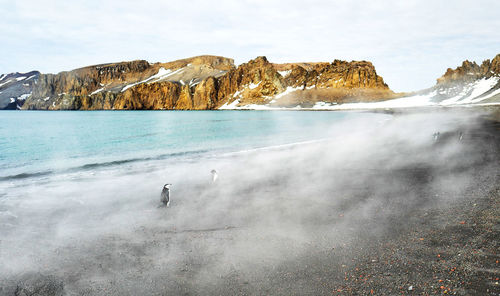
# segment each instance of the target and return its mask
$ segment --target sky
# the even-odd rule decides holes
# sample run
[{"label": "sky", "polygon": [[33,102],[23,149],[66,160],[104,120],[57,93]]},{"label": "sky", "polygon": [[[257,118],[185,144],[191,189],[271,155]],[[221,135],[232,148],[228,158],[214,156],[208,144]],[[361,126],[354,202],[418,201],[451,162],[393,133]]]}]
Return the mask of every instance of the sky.
[{"label": "sky", "polygon": [[142,59],[152,62],[164,62],[204,54],[218,55],[234,58],[237,65],[262,55],[272,62],[294,62],[346,60],[369,60],[375,65],[377,72],[394,91],[412,91],[430,87],[450,67],[455,68],[467,59],[479,63],[500,53],[500,0],[453,1],[433,0],[377,1],[373,0],[307,1],[279,1],[269,0],[169,1],[43,0],[0,0],[0,73],[23,72],[38,70],[44,73],[55,73],[94,64]]}]

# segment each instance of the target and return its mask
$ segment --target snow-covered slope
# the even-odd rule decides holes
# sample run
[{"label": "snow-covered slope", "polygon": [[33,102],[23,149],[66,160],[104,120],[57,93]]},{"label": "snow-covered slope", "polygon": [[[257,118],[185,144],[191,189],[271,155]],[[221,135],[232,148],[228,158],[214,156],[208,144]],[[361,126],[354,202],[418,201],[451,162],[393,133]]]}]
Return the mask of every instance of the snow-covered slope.
[{"label": "snow-covered slope", "polygon": [[361,109],[409,108],[413,107],[444,106],[500,105],[500,78],[496,77],[492,77],[488,79],[484,78],[473,82],[462,85],[456,85],[452,87],[436,87],[407,96],[395,99],[377,102],[355,103],[349,103],[341,104],[319,101],[309,108],[304,108],[299,105],[292,108],[285,108],[276,106],[272,103],[265,105],[238,105],[239,101],[234,101],[233,103],[224,105],[218,109],[251,110],[282,110],[286,109],[319,110],[338,110]]},{"label": "snow-covered slope", "polygon": [[263,56],[235,67],[232,59],[213,56],[202,56],[165,63],[150,63],[143,60],[90,66],[56,74],[42,74],[38,72],[5,74],[0,76],[0,109],[13,109],[52,110],[150,109],[159,110],[256,109],[262,110],[281,109],[335,110],[349,109],[404,108],[430,106],[500,105],[500,54],[493,59],[484,61],[481,65],[467,61],[455,69],[448,69],[433,87],[407,95],[395,94],[376,73],[374,66],[368,61],[355,61],[349,62],[336,60],[332,63],[314,63],[272,64]]},{"label": "snow-covered slope", "polygon": [[38,71],[34,71],[26,73],[20,73],[0,74],[0,109],[19,109],[27,98],[31,95],[32,91],[32,87],[36,82],[40,74]]},{"label": "snow-covered slope", "polygon": [[500,105],[500,55],[497,55],[492,61],[488,60],[484,61],[480,66],[474,62],[464,61],[463,64],[455,69],[448,69],[446,73],[440,78],[435,86],[400,98],[376,102],[341,103],[318,99],[312,106],[305,107],[300,105],[284,108],[278,104],[283,95],[289,93],[294,93],[295,96],[300,97],[300,90],[296,89],[288,89],[283,93],[269,99],[267,104],[261,105],[243,105],[238,100],[234,101],[230,104],[223,105],[220,109],[269,110],[298,109],[305,110],[331,110],[364,109],[407,108],[416,107],[439,106],[463,106]]},{"label": "snow-covered slope", "polygon": [[200,83],[204,79],[210,76],[218,77],[222,75],[227,72],[222,70],[213,68],[205,65],[199,65],[187,64],[186,66],[176,69],[167,69],[160,67],[157,73],[146,79],[135,83],[128,84],[123,87],[121,91],[122,92],[137,85],[145,83],[155,83],[164,81],[177,82],[183,85],[189,85],[190,87]]}]

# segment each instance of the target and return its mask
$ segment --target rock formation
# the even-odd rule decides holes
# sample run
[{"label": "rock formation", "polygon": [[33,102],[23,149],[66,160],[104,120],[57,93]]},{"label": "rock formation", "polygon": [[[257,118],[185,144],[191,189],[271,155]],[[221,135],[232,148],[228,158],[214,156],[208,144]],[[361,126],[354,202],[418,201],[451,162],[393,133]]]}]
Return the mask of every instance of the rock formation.
[{"label": "rock formation", "polygon": [[500,54],[499,54],[490,61],[489,59],[483,61],[480,66],[475,62],[471,62],[467,60],[463,61],[462,65],[454,69],[448,68],[444,75],[437,79],[437,83],[441,84],[457,82],[463,82],[472,81],[483,78],[488,78],[500,75]]},{"label": "rock formation", "polygon": [[500,54],[491,60],[485,60],[479,65],[475,62],[466,61],[462,62],[462,65],[454,69],[448,68],[443,76],[437,79],[436,85],[430,88],[414,93],[417,95],[426,98],[430,103],[444,106],[448,106],[468,104],[497,104],[500,100]]},{"label": "rock formation", "polygon": [[87,110],[118,109],[135,110],[139,109],[196,110],[216,109],[228,105],[266,104],[276,106],[302,105],[307,106],[319,101],[339,102],[361,100],[381,100],[396,96],[377,74],[371,62],[361,61],[348,62],[336,60],[332,63],[310,63],[272,64],[264,57],[259,57],[235,68],[233,59],[214,56],[201,56],[171,62],[151,64],[144,60],[90,66],[56,74],[38,74],[28,87],[26,99],[23,109],[56,110]]},{"label": "rock formation", "polygon": [[26,73],[15,73],[0,75],[0,109],[6,109],[11,110],[20,109],[23,105],[26,99],[31,96],[34,85],[40,75],[39,71],[33,71]]}]

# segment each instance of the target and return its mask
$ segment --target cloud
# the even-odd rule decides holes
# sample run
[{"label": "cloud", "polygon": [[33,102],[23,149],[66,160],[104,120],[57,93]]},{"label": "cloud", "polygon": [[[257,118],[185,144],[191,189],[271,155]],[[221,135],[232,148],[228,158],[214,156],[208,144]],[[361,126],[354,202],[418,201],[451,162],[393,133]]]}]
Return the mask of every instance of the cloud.
[{"label": "cloud", "polygon": [[403,3],[388,1],[310,1],[306,4],[302,1],[220,1],[216,4],[204,1],[143,1],[139,4],[134,1],[28,1],[11,2],[2,5],[0,25],[3,29],[0,68],[1,72],[40,70],[44,72],[55,72],[98,63],[145,58],[150,61],[166,61],[201,54],[214,54],[234,57],[239,64],[260,55],[265,55],[273,62],[301,61],[331,61],[337,58],[349,60],[371,60],[391,88],[401,92],[428,87],[449,67],[454,67],[467,58],[480,61],[494,56],[500,50],[500,21],[494,13],[500,9],[498,1],[456,1],[451,5],[444,1],[407,1]]}]

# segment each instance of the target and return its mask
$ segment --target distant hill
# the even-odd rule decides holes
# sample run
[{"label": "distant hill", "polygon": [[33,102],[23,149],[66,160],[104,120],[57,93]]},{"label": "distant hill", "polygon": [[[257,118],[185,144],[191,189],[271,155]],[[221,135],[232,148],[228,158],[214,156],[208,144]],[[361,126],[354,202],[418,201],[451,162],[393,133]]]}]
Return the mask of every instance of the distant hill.
[{"label": "distant hill", "polygon": [[[171,62],[151,64],[144,60],[90,66],[56,74],[41,74],[37,72],[33,79],[22,91],[14,91],[15,84],[6,84],[0,88],[7,104],[2,104],[0,108],[14,108],[45,110],[56,110],[149,109],[206,110],[253,104],[280,106],[285,107],[299,104],[311,107],[320,97],[332,101],[347,102],[361,100],[382,100],[396,96],[377,74],[374,67],[370,62],[362,61],[345,62],[336,60],[332,63],[314,63],[272,64],[263,56],[236,67],[233,59],[215,56],[200,56]],[[5,77],[14,76],[10,74]]]},{"label": "distant hill", "polygon": [[394,93],[377,73],[374,66],[368,61],[345,61],[273,64],[264,57],[259,57],[236,67],[233,59],[216,56],[200,56],[169,62],[152,64],[143,60],[96,65],[54,74],[42,74],[38,72],[4,74],[0,76],[0,109],[59,110],[202,110],[225,109],[328,109],[393,108],[402,107],[500,104],[500,55],[479,65],[474,62],[465,61],[455,69],[448,69],[433,87],[410,94]]},{"label": "distant hill", "polygon": [[26,73],[13,73],[0,75],[0,109],[20,109],[26,99],[31,96],[32,91],[35,85],[34,85],[40,75],[39,71],[34,71]]}]

